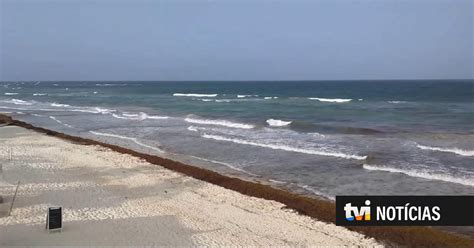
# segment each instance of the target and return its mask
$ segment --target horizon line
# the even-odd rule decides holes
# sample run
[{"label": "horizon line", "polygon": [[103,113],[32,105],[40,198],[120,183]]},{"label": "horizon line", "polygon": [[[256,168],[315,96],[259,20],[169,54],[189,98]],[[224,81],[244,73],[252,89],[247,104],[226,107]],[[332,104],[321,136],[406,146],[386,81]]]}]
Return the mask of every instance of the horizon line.
[{"label": "horizon line", "polygon": [[470,81],[474,81],[474,78],[449,78],[445,79],[318,79],[294,80],[290,79],[286,80],[240,80],[126,80],[128,79],[120,80],[66,80],[0,80],[0,83],[9,82],[311,82],[344,81],[461,81],[465,80]]}]

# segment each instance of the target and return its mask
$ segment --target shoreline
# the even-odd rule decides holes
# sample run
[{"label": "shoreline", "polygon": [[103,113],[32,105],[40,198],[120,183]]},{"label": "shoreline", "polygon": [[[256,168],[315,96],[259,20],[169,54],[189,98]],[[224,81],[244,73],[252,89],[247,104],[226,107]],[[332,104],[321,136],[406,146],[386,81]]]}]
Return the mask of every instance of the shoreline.
[{"label": "shoreline", "polygon": [[[266,185],[255,182],[246,181],[241,179],[223,175],[213,171],[164,158],[155,155],[151,155],[134,151],[134,150],[89,139],[73,136],[39,127],[34,126],[25,122],[13,119],[9,115],[0,114],[0,123],[8,125],[21,127],[78,144],[85,145],[93,145],[105,147],[119,153],[126,154],[142,159],[147,162],[192,177],[196,179],[226,188],[240,193],[244,195],[280,202],[287,208],[294,210],[300,214],[308,216],[327,223],[334,223],[335,209],[335,204],[329,201],[310,197],[292,193]],[[463,236],[428,227],[345,227],[348,229],[391,244],[411,246],[454,246],[458,247],[463,246],[470,247],[474,246],[474,240],[468,237]]]}]

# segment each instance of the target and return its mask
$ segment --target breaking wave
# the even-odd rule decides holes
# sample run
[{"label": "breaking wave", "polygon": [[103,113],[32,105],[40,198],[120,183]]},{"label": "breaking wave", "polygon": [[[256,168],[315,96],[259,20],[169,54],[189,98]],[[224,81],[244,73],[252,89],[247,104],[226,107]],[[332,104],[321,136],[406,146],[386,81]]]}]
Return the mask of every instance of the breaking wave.
[{"label": "breaking wave", "polygon": [[6,92],[8,93],[4,93],[4,95],[17,95],[20,93],[10,93]]},{"label": "breaking wave", "polygon": [[352,101],[352,99],[344,99],[336,98],[332,99],[324,98],[317,98],[313,97],[315,98],[309,98],[307,99],[313,100],[317,100],[321,102],[326,102],[343,103]]},{"label": "breaking wave", "polygon": [[264,97],[265,100],[276,99],[278,99],[278,97]]},{"label": "breaking wave", "polygon": [[10,103],[18,105],[32,105],[36,102],[32,101],[26,101],[18,99],[13,99],[9,100],[6,100],[2,102],[9,103]]},{"label": "breaking wave", "polygon": [[100,86],[104,87],[109,86],[125,86],[128,84],[113,84],[107,83],[105,84],[95,84],[96,86]]},{"label": "breaking wave", "polygon": [[347,154],[336,152],[331,152],[319,150],[306,149],[293,147],[284,145],[271,144],[259,143],[240,139],[230,138],[225,137],[216,135],[204,134],[202,136],[203,138],[212,139],[219,141],[226,141],[240,144],[249,145],[279,150],[302,153],[306,154],[326,156],[336,157],[348,159],[365,160],[368,156],[363,156]]},{"label": "breaking wave", "polygon": [[74,127],[68,124],[64,123],[53,116],[49,116],[49,118],[55,121],[60,124],[69,128],[73,128]]},{"label": "breaking wave", "polygon": [[188,155],[191,157],[200,160],[213,163],[216,164],[220,164],[232,169],[246,174],[249,175],[253,176],[258,177],[258,175],[252,173],[240,168],[236,167],[231,164],[214,160],[204,158],[191,155]]},{"label": "breaking wave", "polygon": [[49,104],[54,107],[70,107],[70,105],[66,104],[53,103]]},{"label": "breaking wave", "polygon": [[286,126],[292,123],[292,121],[285,121],[274,119],[268,119],[267,121],[266,119],[266,123],[270,126],[272,126],[279,127]]},{"label": "breaking wave", "polygon": [[236,123],[225,120],[217,120],[201,119],[185,118],[184,120],[187,122],[192,123],[206,125],[213,125],[224,126],[233,128],[250,129],[254,128],[255,126],[250,124]]},{"label": "breaking wave", "polygon": [[201,94],[191,93],[187,94],[183,93],[174,93],[173,96],[177,96],[192,97],[215,97],[219,94]]},{"label": "breaking wave", "polygon": [[397,104],[403,103],[407,103],[407,101],[388,101],[388,103]]},{"label": "breaking wave", "polygon": [[121,115],[119,114],[112,114],[113,117],[119,119],[134,120],[138,120],[140,121],[148,119],[167,119],[170,117],[164,116],[151,116],[146,113],[142,112],[141,112],[138,114],[122,113]]},{"label": "breaking wave", "polygon": [[363,164],[363,168],[367,170],[376,171],[382,171],[394,173],[401,173],[409,176],[432,180],[436,180],[454,183],[460,184],[468,186],[473,186],[474,188],[474,180],[465,178],[459,178],[448,175],[434,174],[426,171],[410,170],[406,170],[397,168],[389,167],[383,167],[371,165]]},{"label": "breaking wave", "polygon": [[71,109],[67,111],[78,112],[92,113],[101,114],[109,114],[115,112],[116,112],[116,110],[103,108],[97,107],[93,107],[89,108],[83,108]]},{"label": "breaking wave", "polygon": [[237,98],[241,98],[252,97],[258,97],[258,95],[237,95]]},{"label": "breaking wave", "polygon": [[33,96],[44,96],[48,94],[45,93],[34,93]]},{"label": "breaking wave", "polygon": [[129,140],[137,144],[138,145],[154,150],[159,152],[163,152],[161,149],[145,144],[141,142],[136,138],[128,137],[114,134],[97,132],[95,131],[88,131],[91,133],[95,135],[103,136],[107,137],[111,137],[120,139]]},{"label": "breaking wave", "polygon": [[305,190],[313,193],[317,195],[333,201],[335,201],[335,197],[331,196],[320,191],[315,189],[312,187],[308,185],[302,184],[297,184],[298,187],[305,189]]},{"label": "breaking wave", "polygon": [[417,144],[417,148],[424,150],[438,151],[445,152],[455,153],[455,154],[463,156],[474,156],[474,151],[470,150],[464,150],[456,148],[447,148],[435,147],[425,146]]},{"label": "breaking wave", "polygon": [[196,132],[198,132],[198,128],[194,126],[190,126],[186,129],[189,131]]}]

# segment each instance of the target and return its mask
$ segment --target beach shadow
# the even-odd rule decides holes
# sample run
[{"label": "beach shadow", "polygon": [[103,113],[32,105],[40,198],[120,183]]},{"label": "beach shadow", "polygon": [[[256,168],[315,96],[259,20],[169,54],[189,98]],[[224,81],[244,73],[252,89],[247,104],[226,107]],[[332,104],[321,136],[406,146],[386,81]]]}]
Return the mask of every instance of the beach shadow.
[{"label": "beach shadow", "polygon": [[63,231],[50,233],[46,230],[44,224],[28,225],[21,224],[4,226],[0,229],[1,233],[0,246],[63,246],[67,245],[80,246],[177,246],[196,246],[192,239],[192,235],[197,233],[181,224],[179,220],[173,216],[155,216],[151,217],[141,217],[122,219],[111,219],[63,222]]}]

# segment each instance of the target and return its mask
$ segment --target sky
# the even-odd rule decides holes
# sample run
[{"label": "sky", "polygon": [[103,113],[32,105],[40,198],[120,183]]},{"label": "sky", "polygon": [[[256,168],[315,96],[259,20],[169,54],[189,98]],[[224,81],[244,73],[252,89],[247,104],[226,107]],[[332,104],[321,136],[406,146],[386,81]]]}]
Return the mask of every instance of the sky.
[{"label": "sky", "polygon": [[7,81],[36,80],[40,81],[69,80],[75,81],[98,80],[330,80],[373,79],[472,79],[474,70],[473,29],[474,0],[238,0],[167,0],[94,0],[0,0],[0,80]]}]

